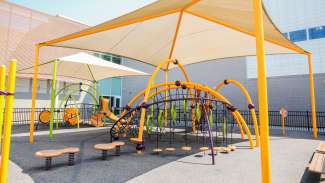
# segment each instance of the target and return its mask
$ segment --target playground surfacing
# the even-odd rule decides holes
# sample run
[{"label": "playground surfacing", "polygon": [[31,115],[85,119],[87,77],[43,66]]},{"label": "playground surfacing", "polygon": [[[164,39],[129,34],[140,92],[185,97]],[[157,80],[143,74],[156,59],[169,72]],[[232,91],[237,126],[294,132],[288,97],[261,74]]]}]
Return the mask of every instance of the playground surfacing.
[{"label": "playground surfacing", "polygon": [[[211,160],[207,155],[199,159],[194,156],[189,156],[167,164],[146,173],[129,181],[131,183],[144,182],[196,182],[194,183],[203,182],[239,183],[237,182],[248,183],[256,183],[261,182],[260,171],[260,164],[259,149],[250,150],[245,148],[246,141],[237,144],[238,149],[236,151],[229,154],[219,154],[216,158],[216,166],[207,166]],[[298,182],[305,183],[313,183],[319,182],[319,175],[309,173],[306,168],[314,150],[322,140],[325,140],[324,136],[320,136],[320,140],[313,140],[308,137],[308,135],[303,136],[300,132],[298,136],[294,131],[289,137],[271,136],[270,140],[271,150],[271,154],[272,182],[279,183],[294,183]]]},{"label": "playground surfacing", "polygon": [[[172,162],[184,157],[198,152],[199,147],[196,143],[191,143],[193,150],[191,153],[186,153],[179,151],[175,153],[165,153],[158,155],[151,154],[153,148],[157,147],[155,143],[156,140],[154,135],[150,140],[146,140],[146,152],[142,155],[136,154],[135,147],[134,145],[129,143],[122,148],[121,156],[110,156],[104,161],[100,159],[101,155],[100,152],[94,150],[93,146],[97,143],[102,143],[109,142],[108,129],[103,130],[75,133],[59,134],[55,135],[55,139],[50,142],[47,135],[39,136],[35,136],[35,145],[30,145],[28,141],[28,137],[15,137],[12,141],[12,153],[16,155],[11,157],[11,160],[23,169],[23,173],[30,175],[35,182],[40,182],[44,183],[49,182],[118,182],[124,182],[165,164]],[[76,158],[76,164],[73,166],[67,166],[67,157],[59,157],[53,159],[53,166],[51,170],[47,171],[44,170],[44,160],[35,157],[34,153],[39,150],[46,149],[61,148],[68,146],[72,146],[79,147],[81,151]],[[183,137],[179,135],[175,135],[175,147],[179,149],[183,144]],[[162,146],[166,147],[166,144],[161,144]],[[161,143],[168,143],[166,140]],[[114,152],[108,153],[113,155]],[[191,140],[194,142],[196,139]]]},{"label": "playground surfacing", "polygon": [[[237,150],[228,154],[223,154],[219,153],[216,157],[216,165],[211,166],[211,157],[207,154],[199,153],[195,149],[199,148],[194,139],[191,145],[194,150],[191,154],[180,152],[168,154],[164,153],[158,156],[151,154],[151,149],[156,146],[154,135],[150,140],[146,140],[147,150],[142,156],[135,153],[134,145],[130,144],[122,148],[121,156],[109,156],[105,162],[100,159],[100,153],[93,149],[94,144],[98,143],[109,142],[107,129],[101,130],[77,133],[57,134],[54,140],[49,143],[48,136],[37,136],[34,146],[29,144],[27,137],[14,137],[12,143],[12,151],[16,154],[10,158],[15,163],[23,169],[23,173],[30,175],[35,182],[124,182],[128,181],[133,182],[225,182],[260,182],[259,149],[248,149],[248,142],[233,138],[237,143]],[[311,175],[306,175],[305,169],[311,156],[313,151],[319,144],[320,140],[312,140],[308,136],[304,137],[300,134],[298,139],[294,134],[289,137],[272,136],[270,140],[271,145],[272,163],[272,182],[299,182],[304,176],[311,177],[317,180],[317,176]],[[67,157],[55,158],[53,162],[53,168],[48,171],[44,171],[44,161],[36,158],[34,152],[41,149],[61,148],[67,146],[75,146],[80,147],[81,151],[77,157],[75,166],[67,166]],[[177,148],[182,145],[183,138],[177,134],[175,139]],[[324,140],[324,136],[320,136],[321,140]],[[167,144],[161,144],[163,148]],[[236,137],[240,135],[233,135]]]}]

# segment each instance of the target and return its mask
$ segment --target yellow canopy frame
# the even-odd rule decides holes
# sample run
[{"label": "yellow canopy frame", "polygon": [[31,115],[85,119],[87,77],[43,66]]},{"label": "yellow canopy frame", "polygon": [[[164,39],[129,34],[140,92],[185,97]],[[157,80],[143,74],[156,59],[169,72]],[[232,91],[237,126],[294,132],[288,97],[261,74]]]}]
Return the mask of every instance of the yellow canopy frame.
[{"label": "yellow canopy frame", "polygon": [[[157,50],[150,52],[145,50],[143,55],[130,51],[133,49],[120,49],[125,48],[125,44],[114,46],[107,50],[104,46],[89,44],[95,34],[100,34],[104,36],[104,32],[111,31],[107,34],[113,34],[119,31],[126,33],[125,29],[142,24],[141,30],[130,29],[137,33],[142,33],[151,21],[171,16],[176,13],[179,13],[178,19],[171,43],[167,44],[170,48],[165,58],[173,59],[173,57],[186,62],[182,62],[184,65],[205,60],[222,58],[234,56],[244,56],[254,53],[251,49],[241,50],[244,52],[233,55],[225,55],[203,54],[199,58],[195,49],[190,51],[186,49],[186,46],[197,46],[187,43],[184,35],[180,36],[181,24],[185,24],[184,17],[190,15],[193,21],[200,19],[228,29],[224,29],[232,34],[235,31],[247,36],[242,38],[250,43],[255,40],[257,60],[258,80],[258,93],[259,107],[261,156],[262,182],[267,183],[271,182],[270,169],[268,114],[267,82],[266,78],[265,53],[278,54],[292,52],[306,55],[308,59],[309,71],[311,105],[312,117],[313,135],[316,140],[317,136],[316,110],[312,62],[312,54],[295,45],[283,37],[268,17],[263,8],[261,0],[252,0],[248,1],[236,0],[185,0],[181,1],[171,0],[161,0],[143,8],[126,15],[86,30],[49,41],[36,45],[36,53],[32,97],[32,106],[30,134],[30,143],[33,143],[33,138],[35,114],[36,87],[37,85],[39,57],[39,49],[44,46],[55,46],[68,47],[96,51],[109,52],[136,59],[157,66],[163,54],[156,54],[152,63],[150,55],[157,52]],[[235,22],[239,18],[228,19],[216,13],[220,12],[230,16],[236,9],[231,6],[238,6],[237,8],[245,11],[240,11],[232,16],[242,17],[243,22]],[[154,75],[149,80],[145,96],[149,98],[149,92]],[[125,40],[130,46],[134,39]],[[169,64],[165,68],[158,66],[158,68],[168,71]],[[168,75],[166,71],[165,80],[167,83]],[[203,48],[210,45],[198,45]],[[224,41],[230,42],[234,40],[229,39]],[[140,118],[144,120],[144,113]],[[135,38],[138,36],[129,36]],[[187,58],[186,54],[190,54]],[[249,19],[252,19],[251,24]],[[223,54],[223,51],[218,52]],[[162,45],[155,45],[158,47]],[[233,52],[237,50],[230,50]]]}]

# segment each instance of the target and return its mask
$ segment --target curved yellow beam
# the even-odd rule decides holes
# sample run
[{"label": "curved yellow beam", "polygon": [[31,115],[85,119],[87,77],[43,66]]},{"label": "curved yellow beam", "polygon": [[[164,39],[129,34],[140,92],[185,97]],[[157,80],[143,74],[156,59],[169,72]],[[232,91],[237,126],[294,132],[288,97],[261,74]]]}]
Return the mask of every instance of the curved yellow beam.
[{"label": "curved yellow beam", "polygon": [[[131,99],[127,105],[128,106],[130,107],[131,106],[142,96],[144,96],[146,89],[144,89]],[[178,67],[181,71],[187,82],[190,82],[190,79],[185,69],[182,64],[181,64],[177,62],[177,65]],[[160,87],[163,87],[169,84],[167,83],[159,83],[161,84],[157,84],[150,88],[152,89],[149,90],[153,90]],[[122,115],[126,113],[127,111],[128,110],[124,110],[122,113]],[[190,96],[192,96],[192,91],[190,91]]]},{"label": "curved yellow beam", "polygon": [[[214,90],[206,86],[200,84],[189,82],[181,82],[181,85],[186,85],[187,89],[192,89],[204,91],[209,93],[210,95],[224,103],[227,104],[231,105],[231,103],[224,97],[218,93]],[[144,125],[144,121],[146,110],[144,106],[141,110],[141,116],[143,116],[143,120],[142,122],[140,117],[139,132],[138,138],[131,138],[132,143],[138,143],[136,144],[142,143]],[[249,128],[247,128],[247,125],[243,118],[239,113],[238,111],[234,111],[234,113],[244,127],[245,130],[249,140],[251,148],[255,147],[254,146],[252,137]],[[151,89],[153,88],[157,88],[157,86],[160,86],[161,87],[166,84],[169,86],[175,85],[175,82],[167,82],[169,83],[160,84],[156,85],[156,86],[150,86],[150,88],[147,88],[144,94],[145,96],[143,101],[145,101],[142,103],[146,103],[149,99],[149,94]],[[140,94],[136,96],[140,96],[143,94]]]},{"label": "curved yellow beam", "polygon": [[[167,64],[172,61],[173,61],[172,59],[168,59],[164,61],[163,61],[156,67],[149,80],[147,86],[146,90],[145,90],[143,102],[141,105],[146,103],[148,100],[149,95],[151,90],[151,88],[155,79],[156,78],[159,71],[161,69]],[[138,144],[142,143],[143,136],[144,124],[146,112],[146,108],[144,107],[142,107],[141,110],[141,114],[140,118],[139,129],[138,138],[130,138],[131,142]]]},{"label": "curved yellow beam", "polygon": [[216,91],[218,91],[223,87],[229,84],[232,84],[238,87],[244,95],[248,104],[248,107],[251,114],[253,120],[254,128],[256,139],[256,147],[259,147],[260,143],[259,128],[256,115],[255,108],[251,98],[246,88],[239,82],[235,80],[224,80],[224,81],[218,84],[215,88]]},{"label": "curved yellow beam", "polygon": [[[151,87],[151,90],[153,90],[157,88],[164,87],[166,85],[170,86],[169,87],[169,89],[174,89],[178,87],[174,86],[171,86],[176,84],[173,82],[169,82],[167,83],[162,83],[155,85]],[[128,106],[131,107],[137,99],[138,99],[142,96],[144,95],[145,91],[144,89],[143,91],[142,91],[138,94],[129,102]],[[163,92],[167,90],[168,90],[168,88],[163,88],[165,89],[158,90],[160,91],[156,93],[158,94],[159,92]],[[227,100],[223,100],[226,98],[222,98],[221,100],[226,103],[231,103]],[[155,93],[151,95],[150,94],[149,99],[156,95]],[[239,119],[237,118],[234,119],[237,121],[239,121]],[[241,130],[241,126],[239,122],[238,126],[239,124],[239,126]],[[241,133],[242,135],[243,137],[243,133]],[[192,87],[191,87],[192,89],[194,88]],[[124,112],[126,112],[125,110]],[[219,99],[220,101],[220,98]]]},{"label": "curved yellow beam", "polygon": [[[157,95],[161,93],[166,91],[167,90],[171,90],[181,88],[181,86],[176,86],[177,85],[173,86],[170,86],[166,88],[161,89],[154,93],[149,96],[149,100],[151,99]],[[243,140],[245,137],[245,136],[241,123],[242,123],[236,115],[233,115],[234,119],[237,124],[240,131],[241,137]],[[194,116],[194,122],[195,120],[195,115],[191,115]],[[193,117],[192,120],[193,122]],[[142,94],[143,96],[143,93]],[[141,97],[141,94],[140,95]]]}]

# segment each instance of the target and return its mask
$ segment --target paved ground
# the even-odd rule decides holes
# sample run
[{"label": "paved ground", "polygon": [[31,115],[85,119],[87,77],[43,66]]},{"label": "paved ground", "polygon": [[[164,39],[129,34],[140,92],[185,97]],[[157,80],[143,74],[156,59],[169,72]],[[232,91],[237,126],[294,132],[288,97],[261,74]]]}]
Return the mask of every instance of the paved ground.
[{"label": "paved ground", "polygon": [[[210,157],[201,153],[202,157],[192,155],[167,164],[144,174],[129,181],[129,183],[146,182],[186,182],[188,183],[193,182],[197,183],[202,182],[235,183],[257,183],[261,182],[260,169],[259,149],[249,150],[242,146],[248,142],[245,142],[237,144],[238,149],[236,151],[229,154],[219,154],[216,158],[216,165],[214,166],[210,165]],[[272,183],[298,183],[296,182],[308,183],[319,182],[319,175],[311,174],[305,169],[310,159],[315,148],[316,148],[320,141],[325,139],[325,137],[321,135],[320,140],[311,140],[308,135],[298,138],[298,133],[290,133],[291,138],[285,137],[274,136],[270,138],[271,154]]]},{"label": "paved ground", "polygon": [[[94,144],[99,143],[108,142],[107,129],[92,131],[83,131],[74,133],[56,134],[54,141],[49,141],[47,136],[42,135],[36,136],[34,145],[29,145],[27,136],[18,137],[14,137],[12,141],[12,153],[11,159],[24,170],[22,173],[28,174],[36,182],[40,182],[44,183],[51,182],[82,182],[151,182],[224,182],[229,183],[233,182],[250,183],[260,182],[260,172],[259,149],[250,150],[247,146],[248,142],[241,142],[237,144],[238,150],[229,154],[219,154],[216,158],[216,166],[211,166],[211,157],[206,154],[185,154],[181,152],[174,154],[163,154],[159,156],[150,154],[152,148],[156,146],[156,136],[151,137],[151,140],[147,140],[146,145],[147,149],[145,155],[138,155],[135,153],[134,146],[130,144],[123,148],[122,157],[111,156],[105,161],[99,160],[100,154],[93,149]],[[311,156],[313,151],[317,146],[319,142],[311,139],[309,135],[302,136],[302,132],[288,132],[288,137],[281,137],[277,131],[271,131],[272,136],[270,140],[271,144],[272,182],[277,183],[294,183],[304,180],[319,179],[319,177],[309,174],[305,169]],[[54,167],[49,171],[44,171],[44,161],[34,157],[34,152],[41,149],[62,148],[60,147],[75,146],[80,147],[81,151],[77,158],[76,165],[72,167],[66,166],[66,157],[56,158],[53,163]],[[191,146],[195,149],[202,146],[194,142],[198,141],[204,144],[203,137],[190,137],[192,141]],[[175,140],[178,148],[184,144],[183,137],[177,134]],[[169,143],[167,134],[158,145],[166,147]],[[320,136],[320,140],[324,140],[325,136]],[[317,181],[301,181],[303,182],[315,182]],[[233,141],[239,141],[237,138]]]},{"label": "paved ground", "polygon": [[8,172],[8,178],[7,182],[10,183],[34,183],[33,179],[27,174],[23,173],[23,170],[19,166],[14,163],[10,161],[9,163]]},{"label": "paved ground", "polygon": [[[30,145],[28,142],[28,137],[14,137],[12,141],[12,153],[11,160],[21,167],[23,169],[23,173],[29,174],[35,182],[47,183],[47,182],[51,183],[55,182],[66,183],[76,182],[80,183],[85,182],[108,182],[112,183],[117,182],[124,182],[160,166],[186,156],[190,154],[179,152],[167,155],[165,154],[159,156],[150,154],[152,148],[156,148],[156,135],[146,142],[147,149],[145,155],[137,155],[135,152],[135,147],[133,144],[129,144],[122,149],[123,152],[121,157],[111,156],[105,161],[100,160],[100,152],[96,152],[93,148],[93,144],[109,142],[108,141],[107,129],[102,130],[81,132],[66,134],[56,134],[54,141],[49,141],[47,136],[35,136],[35,145]],[[33,154],[38,150],[44,149],[61,148],[67,146],[75,146],[80,147],[81,151],[77,158],[76,165],[72,167],[66,166],[67,162],[67,157],[54,158],[53,167],[50,171],[44,171],[44,160],[37,159]],[[181,136],[176,135],[176,141],[178,141],[178,148],[185,143]],[[165,136],[159,146],[164,146],[170,142],[166,140],[168,136]],[[194,144],[191,144],[194,149],[198,149],[198,145]],[[193,137],[192,141],[196,141],[196,137]],[[200,136],[199,141],[203,140]]]}]

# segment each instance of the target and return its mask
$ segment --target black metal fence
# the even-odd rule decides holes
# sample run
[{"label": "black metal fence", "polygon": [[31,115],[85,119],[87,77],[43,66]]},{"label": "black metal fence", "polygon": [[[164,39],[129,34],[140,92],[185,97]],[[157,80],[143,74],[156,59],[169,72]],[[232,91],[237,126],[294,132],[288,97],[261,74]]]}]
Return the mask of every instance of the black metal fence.
[{"label": "black metal fence", "polygon": [[[26,125],[30,124],[31,118],[31,108],[14,108],[13,113],[13,125]],[[80,122],[84,124],[88,124],[90,123],[90,119],[91,117],[96,111],[97,110],[92,107],[79,107],[78,110],[80,114]],[[63,123],[64,108],[56,108],[55,111],[55,120],[58,120],[59,123]],[[42,111],[49,111],[52,109],[48,108],[35,108],[35,124],[39,123],[39,116]]]},{"label": "black metal fence", "polygon": [[[285,117],[285,129],[289,130],[302,131],[312,131],[312,115],[311,111],[289,111],[287,117]],[[269,111],[269,127],[272,129],[282,128],[282,117],[279,111]],[[319,132],[325,132],[325,112],[318,112],[316,113],[317,123],[317,127]],[[249,111],[240,111],[240,112],[245,119],[249,126],[253,126],[253,122],[251,118],[251,115]],[[256,111],[257,119],[260,112]]]},{"label": "black metal fence", "polygon": [[[311,118],[312,114],[310,111],[289,111],[287,116],[285,119],[285,127],[287,130],[304,131],[312,131],[312,122]],[[31,108],[14,108],[13,113],[13,125],[28,125],[30,122]],[[91,116],[95,113],[94,106],[87,106],[85,105],[77,109],[79,110],[80,116],[80,121],[85,124],[89,124]],[[282,124],[281,115],[279,111],[269,111],[269,128],[274,129],[281,128]],[[316,117],[317,115],[317,127],[319,132],[325,132],[325,112],[317,112]],[[250,127],[253,127],[253,123],[251,115],[249,111],[240,111],[240,112]],[[60,109],[55,109],[56,113],[56,117],[61,124],[63,121],[64,108]],[[43,111],[46,110],[50,111],[50,108],[35,108],[35,123],[38,123],[39,114]],[[112,110],[117,114],[121,114],[122,109],[116,108]],[[256,110],[257,119],[259,113]]]}]

